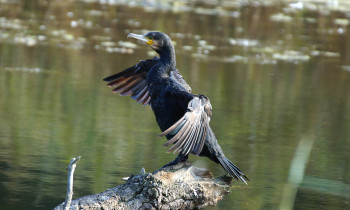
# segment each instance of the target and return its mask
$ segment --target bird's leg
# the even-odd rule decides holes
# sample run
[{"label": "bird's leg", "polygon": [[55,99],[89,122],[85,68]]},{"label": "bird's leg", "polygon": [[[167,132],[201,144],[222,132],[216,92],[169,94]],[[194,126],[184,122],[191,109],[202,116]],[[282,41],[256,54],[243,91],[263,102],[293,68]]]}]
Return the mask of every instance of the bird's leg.
[{"label": "bird's leg", "polygon": [[159,171],[160,171],[165,168],[169,166],[173,166],[178,164],[182,162],[184,162],[188,159],[188,155],[184,155],[180,153],[176,158],[176,159],[169,163],[163,166],[159,169],[153,172],[153,174],[155,174]]},{"label": "bird's leg", "polygon": [[176,165],[181,162],[185,162],[188,158],[188,155],[184,155],[180,153],[177,157],[176,159],[169,163],[161,167],[163,168],[160,169],[166,168],[164,167]]}]

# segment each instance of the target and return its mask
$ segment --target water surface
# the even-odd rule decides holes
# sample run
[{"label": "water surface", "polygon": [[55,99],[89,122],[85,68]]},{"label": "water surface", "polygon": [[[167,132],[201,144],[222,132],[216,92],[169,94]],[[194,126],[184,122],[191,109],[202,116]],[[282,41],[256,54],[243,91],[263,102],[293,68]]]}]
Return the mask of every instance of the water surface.
[{"label": "water surface", "polygon": [[[350,69],[350,43],[349,26],[350,6],[345,2],[340,1],[340,5],[321,3],[296,4],[246,3],[231,1],[178,3],[134,1],[130,3],[122,1],[83,1],[0,1],[0,209],[49,209],[64,201],[66,185],[66,168],[71,157],[82,156],[75,173],[74,197],[97,193],[123,183],[121,178],[140,171],[143,166],[148,171],[153,171],[174,159],[175,155],[165,153],[166,149],[161,146],[165,140],[155,136],[160,132],[150,107],[140,105],[129,98],[112,94],[102,81],[104,77],[133,65],[138,61],[155,55],[146,45],[126,38],[127,32],[142,33],[153,30],[163,31],[173,38],[177,54],[177,66],[195,93],[203,93],[209,97],[214,110],[211,125],[226,155],[244,171],[251,180],[248,186],[241,184],[233,184],[232,193],[224,198],[214,209],[276,209],[284,205],[298,209],[345,209],[350,207]],[[203,158],[191,157],[190,161],[201,167],[209,168],[217,176],[225,174],[221,167]]]}]

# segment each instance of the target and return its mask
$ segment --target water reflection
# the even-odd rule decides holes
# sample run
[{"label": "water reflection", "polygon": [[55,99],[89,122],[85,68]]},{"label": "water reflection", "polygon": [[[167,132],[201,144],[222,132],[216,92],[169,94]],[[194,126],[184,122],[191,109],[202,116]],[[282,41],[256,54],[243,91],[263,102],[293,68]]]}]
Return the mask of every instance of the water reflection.
[{"label": "water reflection", "polygon": [[[159,30],[170,34],[176,45],[178,67],[195,92],[206,94],[211,100],[214,110],[211,124],[227,156],[240,166],[252,180],[248,186],[236,185],[232,188],[232,193],[219,203],[218,210],[233,207],[243,209],[274,209],[279,208],[299,141],[305,136],[313,134],[314,142],[305,169],[305,179],[296,193],[295,208],[349,208],[349,198],[333,192],[348,192],[350,172],[349,164],[350,90],[349,23],[346,18],[350,10],[347,4],[337,7],[321,4],[298,5],[246,4],[224,1],[216,4],[199,2],[192,3],[156,4],[148,0],[146,9],[139,6],[139,0],[124,5],[122,1],[78,1],[11,1],[1,4],[0,17],[0,130],[0,193],[1,209],[48,209],[64,200],[66,177],[65,169],[71,157],[82,156],[75,174],[75,197],[98,192],[122,183],[121,178],[144,167],[149,171],[156,169],[175,158],[162,147],[164,140],[156,137],[159,131],[150,108],[142,106],[127,98],[114,96],[100,79],[134,64],[138,60],[153,56],[145,45],[132,43],[125,38],[128,32],[141,33],[150,30]],[[217,176],[223,173],[220,167],[202,158],[191,157],[193,162],[214,171]],[[328,183],[336,188],[327,191],[321,183]]]}]

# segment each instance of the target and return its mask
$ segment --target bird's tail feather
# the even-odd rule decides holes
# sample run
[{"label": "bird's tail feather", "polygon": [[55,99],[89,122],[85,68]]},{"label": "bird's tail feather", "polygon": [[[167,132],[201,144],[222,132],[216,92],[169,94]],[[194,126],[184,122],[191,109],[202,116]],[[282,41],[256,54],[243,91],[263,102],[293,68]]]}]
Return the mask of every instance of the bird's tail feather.
[{"label": "bird's tail feather", "polygon": [[220,164],[229,175],[237,180],[239,180],[246,184],[247,184],[247,181],[249,181],[248,177],[235,165],[228,159],[225,157],[219,157],[218,159]]}]

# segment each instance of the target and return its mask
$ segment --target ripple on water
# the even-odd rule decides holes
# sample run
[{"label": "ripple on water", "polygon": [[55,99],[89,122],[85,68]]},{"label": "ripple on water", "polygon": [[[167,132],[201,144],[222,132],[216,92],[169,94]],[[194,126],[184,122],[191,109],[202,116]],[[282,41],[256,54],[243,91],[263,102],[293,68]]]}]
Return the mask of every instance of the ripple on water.
[{"label": "ripple on water", "polygon": [[40,68],[36,68],[22,67],[5,67],[4,70],[7,71],[15,71],[26,72],[35,73],[39,73],[43,71],[44,70]]},{"label": "ripple on water", "polygon": [[275,53],[272,55],[273,59],[289,62],[304,62],[309,60],[310,58],[310,56],[297,51],[290,50],[286,50],[281,53]]}]

